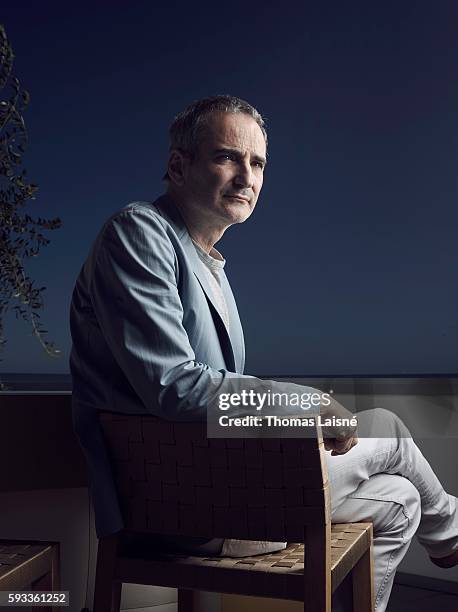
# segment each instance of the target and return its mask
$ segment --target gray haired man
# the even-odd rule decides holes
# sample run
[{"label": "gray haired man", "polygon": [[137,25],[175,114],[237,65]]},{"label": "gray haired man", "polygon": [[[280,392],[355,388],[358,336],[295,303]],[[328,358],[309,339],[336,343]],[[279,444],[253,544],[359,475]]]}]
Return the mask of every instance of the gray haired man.
[{"label": "gray haired man", "polygon": [[[263,382],[243,374],[245,357],[243,333],[235,301],[224,270],[226,260],[214,247],[229,227],[245,221],[253,212],[262,188],[267,156],[267,135],[262,117],[253,106],[234,96],[218,96],[196,101],[176,117],[170,129],[171,142],[166,175],[167,193],[154,202],[134,202],[110,217],[101,230],[80,273],[73,295],[71,313],[74,423],[90,467],[98,536],[117,532],[123,525],[97,417],[98,410],[153,414],[168,419],[205,418],[207,404],[212,403],[214,394],[240,381],[247,386]],[[375,432],[382,423],[388,435],[357,440],[354,431],[341,432],[326,441],[334,522],[372,520],[375,528],[375,559],[376,603],[378,612],[385,611],[396,568],[404,555],[415,532],[437,565],[450,568],[458,563],[458,520],[455,497],[447,494],[400,420],[390,412],[378,410],[359,414],[360,427],[370,422]],[[225,555],[255,554],[283,548],[285,543],[220,541],[194,542],[194,549]],[[329,415],[347,414],[335,401],[322,411]],[[285,388],[272,380],[271,389]],[[302,387],[290,384],[289,391]]]}]

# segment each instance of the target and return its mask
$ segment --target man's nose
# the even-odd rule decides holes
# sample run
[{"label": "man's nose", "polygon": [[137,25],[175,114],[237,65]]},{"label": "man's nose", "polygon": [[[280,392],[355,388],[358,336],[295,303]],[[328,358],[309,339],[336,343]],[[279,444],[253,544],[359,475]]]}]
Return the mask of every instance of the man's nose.
[{"label": "man's nose", "polygon": [[252,187],[254,178],[252,168],[250,162],[243,162],[239,164],[237,173],[233,181],[239,186],[246,187]]}]

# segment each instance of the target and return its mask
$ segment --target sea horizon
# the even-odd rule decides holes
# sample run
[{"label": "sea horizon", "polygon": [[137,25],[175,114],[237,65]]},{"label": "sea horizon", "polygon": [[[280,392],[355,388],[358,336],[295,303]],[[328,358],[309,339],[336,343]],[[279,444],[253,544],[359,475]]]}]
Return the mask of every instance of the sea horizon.
[{"label": "sea horizon", "polygon": [[[345,375],[331,374],[324,375],[310,374],[254,374],[262,379],[282,379],[295,380],[303,379],[299,382],[319,387],[325,385],[330,385],[337,391],[350,391],[356,393],[411,393],[413,384],[419,392],[427,394],[456,394],[458,389],[458,374],[407,373],[386,375],[368,374]],[[28,373],[6,372],[0,374],[0,382],[4,387],[4,392],[72,392],[72,381],[70,373]]]},{"label": "sea horizon", "polygon": [[7,392],[14,391],[40,392],[59,391],[71,392],[72,388],[71,373],[12,373],[0,373],[0,384],[4,385]]}]

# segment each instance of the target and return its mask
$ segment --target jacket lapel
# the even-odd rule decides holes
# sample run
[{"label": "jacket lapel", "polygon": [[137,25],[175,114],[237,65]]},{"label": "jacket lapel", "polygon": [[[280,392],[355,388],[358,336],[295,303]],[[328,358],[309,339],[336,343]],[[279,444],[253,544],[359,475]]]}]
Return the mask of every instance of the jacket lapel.
[{"label": "jacket lapel", "polygon": [[235,372],[242,374],[244,370],[245,358],[245,346],[242,326],[234,297],[228,280],[223,269],[222,274],[222,287],[228,310],[229,315],[230,337],[235,359]]},{"label": "jacket lapel", "polygon": [[222,315],[216,302],[201,260],[198,255],[179,211],[169,196],[163,195],[154,204],[173,227],[180,240],[182,247],[185,252],[190,265],[208,301],[228,367],[239,373],[243,373],[244,361],[244,345],[242,329],[234,297],[224,271],[222,271],[222,289],[227,305],[229,316],[229,332],[224,323]]}]

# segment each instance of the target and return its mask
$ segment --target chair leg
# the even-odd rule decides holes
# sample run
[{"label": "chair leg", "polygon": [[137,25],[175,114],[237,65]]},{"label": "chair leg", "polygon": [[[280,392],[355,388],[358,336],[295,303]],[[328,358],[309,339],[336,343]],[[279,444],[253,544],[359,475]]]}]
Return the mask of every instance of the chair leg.
[{"label": "chair leg", "polygon": [[311,529],[306,529],[304,536],[304,563],[305,567],[304,578],[306,582],[305,587],[304,612],[331,612],[331,575],[330,571],[331,563],[330,554],[331,528],[331,524],[329,523],[321,528]]},{"label": "chair leg", "polygon": [[[50,568],[48,572],[31,584],[31,590],[40,591],[60,591],[60,567],[59,544],[57,543],[51,549]],[[51,606],[43,606],[42,608],[43,612],[58,612],[61,607]]]},{"label": "chair leg", "polygon": [[57,591],[60,590],[60,545],[56,544],[53,548],[52,554],[51,569],[51,590]]},{"label": "chair leg", "polygon": [[96,571],[93,612],[119,612],[120,608],[120,603],[122,582],[115,580],[115,571],[119,542],[119,538],[118,534],[113,534],[99,539],[98,547]]},{"label": "chair leg", "polygon": [[189,589],[178,589],[178,608],[177,612],[194,612],[194,592]]},{"label": "chair leg", "polygon": [[121,597],[122,589],[122,582],[118,581],[114,581],[112,585],[111,608],[111,612],[120,612]]},{"label": "chair leg", "polygon": [[373,570],[373,563],[372,546],[369,547],[354,567],[352,571],[353,601],[353,612],[374,612],[374,593]]},{"label": "chair leg", "polygon": [[[31,584],[30,589],[33,591],[47,591],[58,590],[52,588],[52,573],[53,572],[49,571]],[[54,608],[50,606],[44,606],[40,608],[40,612],[50,612],[55,611],[57,612],[57,608]],[[36,609],[33,605],[31,609]]]}]

